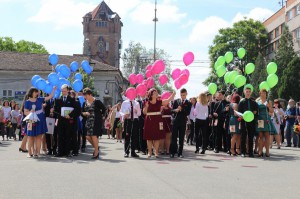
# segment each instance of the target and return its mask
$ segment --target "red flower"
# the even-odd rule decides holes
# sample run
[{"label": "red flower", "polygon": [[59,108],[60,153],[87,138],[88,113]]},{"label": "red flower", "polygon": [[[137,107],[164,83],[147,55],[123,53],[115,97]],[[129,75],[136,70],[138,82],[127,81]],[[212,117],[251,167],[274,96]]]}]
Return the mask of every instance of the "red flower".
[{"label": "red flower", "polygon": [[241,122],[242,120],[243,119],[239,117],[238,120],[238,122]]}]

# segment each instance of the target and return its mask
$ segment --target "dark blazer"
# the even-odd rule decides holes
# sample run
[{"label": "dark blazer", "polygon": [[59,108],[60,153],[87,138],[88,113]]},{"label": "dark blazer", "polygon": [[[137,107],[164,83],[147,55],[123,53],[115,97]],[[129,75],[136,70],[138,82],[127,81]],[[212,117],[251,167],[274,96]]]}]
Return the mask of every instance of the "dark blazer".
[{"label": "dark blazer", "polygon": [[49,99],[51,100],[46,101],[45,105],[46,105],[44,108],[45,115],[46,117],[50,117],[50,109],[54,107],[54,101],[56,100],[52,99]]},{"label": "dark blazer", "polygon": [[224,121],[228,112],[228,111],[225,110],[226,106],[229,105],[229,102],[225,100],[221,100],[223,101],[219,101],[214,104],[214,106],[213,113],[217,113],[218,115],[217,119],[220,121]]},{"label": "dark blazer", "polygon": [[67,96],[67,98],[65,102],[63,102],[63,97],[59,97],[61,98],[55,100],[54,105],[55,117],[58,118],[62,118],[61,115],[61,108],[64,107],[71,107],[75,109],[69,114],[70,118],[77,119],[80,115],[80,104],[78,107],[78,104],[75,99],[70,97],[71,96]]},{"label": "dark blazer", "polygon": [[[190,113],[191,109],[191,103],[186,99],[182,104],[182,100],[180,99],[181,98],[177,99],[173,101],[173,105],[172,110],[174,114],[174,122],[185,122],[187,121],[187,117]],[[177,114],[175,111],[180,105],[182,109]]]}]

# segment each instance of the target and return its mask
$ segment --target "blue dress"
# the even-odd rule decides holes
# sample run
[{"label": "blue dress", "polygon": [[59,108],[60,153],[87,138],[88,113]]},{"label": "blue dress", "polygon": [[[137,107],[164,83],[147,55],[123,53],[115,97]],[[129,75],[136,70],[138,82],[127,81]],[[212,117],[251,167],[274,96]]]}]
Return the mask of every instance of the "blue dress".
[{"label": "blue dress", "polygon": [[240,122],[238,121],[238,117],[234,115],[234,112],[233,105],[231,102],[229,111],[230,113],[230,117],[229,124],[228,133],[231,134],[241,134],[240,129],[239,130],[240,126]]},{"label": "blue dress", "polygon": [[35,112],[41,112],[37,114],[39,121],[33,124],[32,126],[32,130],[27,130],[27,126],[26,124],[25,131],[28,136],[36,136],[41,134],[45,134],[48,131],[47,126],[45,114],[43,110],[43,104],[45,101],[45,99],[40,97],[38,98],[37,98],[36,102],[32,102],[28,100],[26,102],[25,100],[24,109],[31,110],[32,110],[32,105],[36,105]]}]

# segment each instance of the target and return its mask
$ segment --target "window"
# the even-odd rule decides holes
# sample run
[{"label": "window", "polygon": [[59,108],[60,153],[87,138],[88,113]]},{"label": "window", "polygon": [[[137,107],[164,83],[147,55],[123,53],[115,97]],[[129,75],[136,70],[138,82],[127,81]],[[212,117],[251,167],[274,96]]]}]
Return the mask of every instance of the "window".
[{"label": "window", "polygon": [[3,97],[13,97],[12,92],[12,90],[3,90]]},{"label": "window", "polygon": [[288,11],[287,16],[288,14],[288,21],[292,19],[293,17],[293,10],[289,10],[291,11]]},{"label": "window", "polygon": [[297,5],[296,8],[296,15],[299,15],[300,13],[300,5]]},{"label": "window", "polygon": [[274,35],[272,30],[269,34],[269,42],[270,42],[274,39]]},{"label": "window", "polygon": [[295,37],[296,39],[300,39],[300,28],[297,28],[295,31]]},{"label": "window", "polygon": [[277,50],[279,46],[279,41],[278,39],[275,43],[275,50]]},{"label": "window", "polygon": [[269,45],[269,53],[272,53],[274,50],[274,43],[273,43]]},{"label": "window", "polygon": [[96,23],[96,27],[107,27],[107,22],[101,21],[97,22]]},{"label": "window", "polygon": [[278,26],[275,30],[275,37],[276,39],[279,35],[279,28]]}]

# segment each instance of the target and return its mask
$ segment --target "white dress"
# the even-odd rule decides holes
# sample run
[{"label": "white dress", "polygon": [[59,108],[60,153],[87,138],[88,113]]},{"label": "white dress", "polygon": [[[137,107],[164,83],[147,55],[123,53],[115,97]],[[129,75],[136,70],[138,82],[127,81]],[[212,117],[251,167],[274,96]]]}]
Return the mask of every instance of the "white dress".
[{"label": "white dress", "polygon": [[285,114],[284,113],[284,110],[283,112],[282,108],[278,109],[274,109],[274,114],[273,112],[272,120],[276,130],[276,134],[280,134],[280,126],[282,123],[282,119],[281,115]]}]

